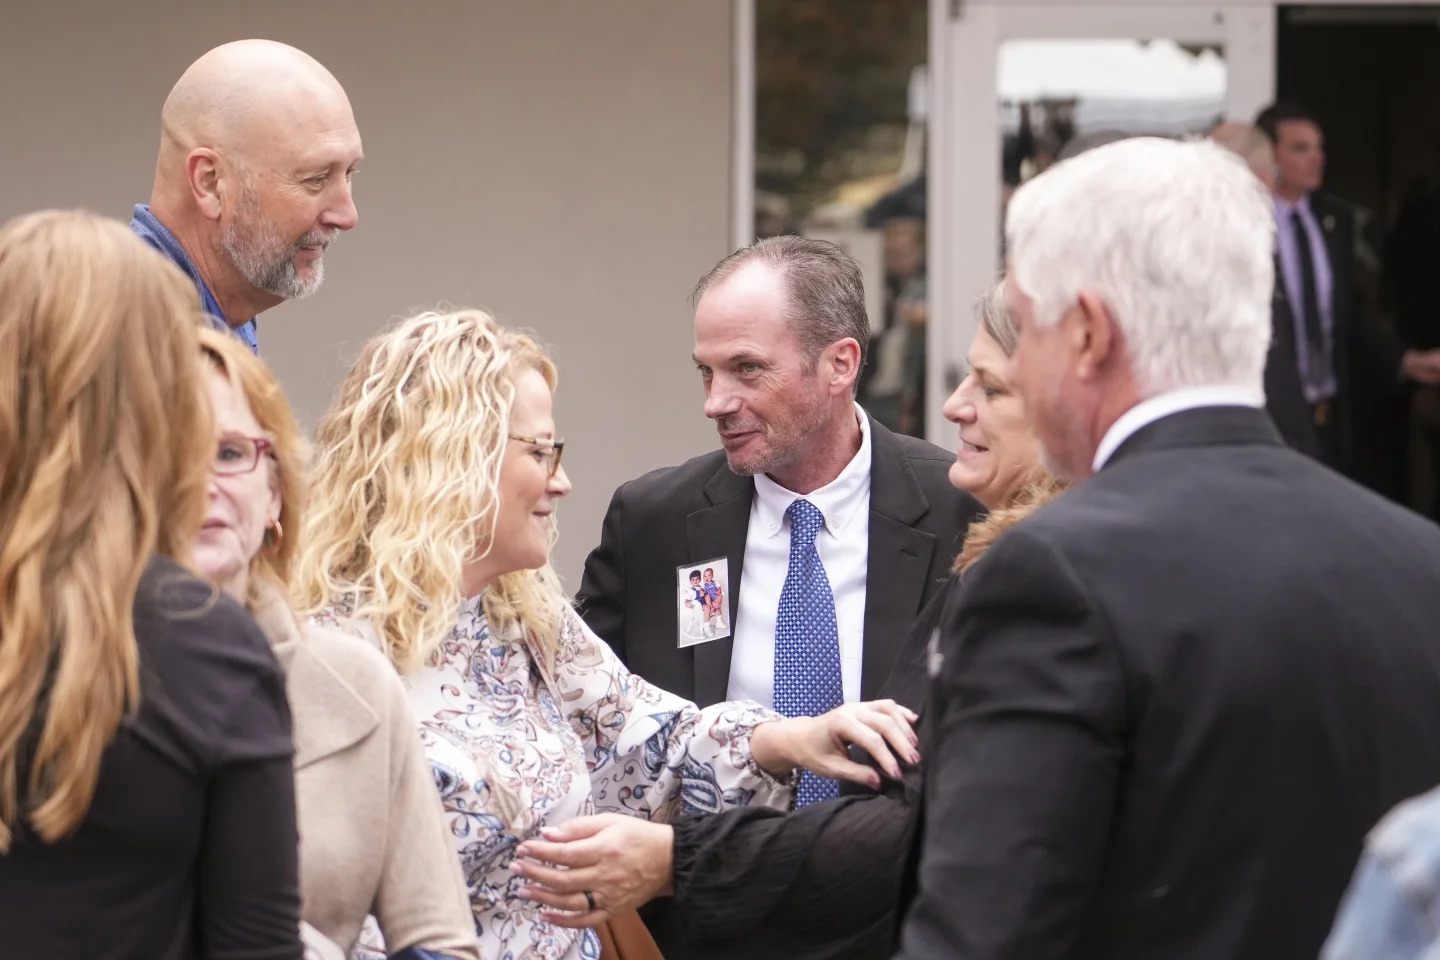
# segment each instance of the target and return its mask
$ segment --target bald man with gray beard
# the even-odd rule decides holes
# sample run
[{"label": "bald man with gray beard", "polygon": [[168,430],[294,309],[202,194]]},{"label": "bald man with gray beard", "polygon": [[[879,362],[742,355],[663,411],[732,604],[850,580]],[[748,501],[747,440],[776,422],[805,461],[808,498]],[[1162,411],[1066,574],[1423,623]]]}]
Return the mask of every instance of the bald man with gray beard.
[{"label": "bald man with gray beard", "polygon": [[210,324],[234,332],[258,352],[256,315],[286,300],[309,296],[323,283],[325,249],[340,231],[352,229],[358,221],[350,181],[364,153],[349,100],[336,78],[314,58],[291,46],[267,40],[242,40],[216,47],[191,64],[175,85],[162,108],[160,145],[150,203],[135,205],[131,229],[178,266],[196,283]]}]

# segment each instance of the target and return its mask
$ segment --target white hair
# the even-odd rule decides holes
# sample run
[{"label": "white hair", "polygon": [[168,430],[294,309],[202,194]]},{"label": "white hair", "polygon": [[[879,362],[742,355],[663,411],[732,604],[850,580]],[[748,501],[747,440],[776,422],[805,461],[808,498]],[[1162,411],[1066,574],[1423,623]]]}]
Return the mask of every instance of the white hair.
[{"label": "white hair", "polygon": [[1145,398],[1181,387],[1231,385],[1260,390],[1271,331],[1270,306],[1274,280],[1274,217],[1271,198],[1239,158],[1214,143],[1135,138],[1107,145],[1060,163],[1018,189],[1009,205],[1006,225],[1011,279],[1033,301],[1036,324],[1053,327],[1086,290],[1101,299],[1122,331],[1140,391]]}]

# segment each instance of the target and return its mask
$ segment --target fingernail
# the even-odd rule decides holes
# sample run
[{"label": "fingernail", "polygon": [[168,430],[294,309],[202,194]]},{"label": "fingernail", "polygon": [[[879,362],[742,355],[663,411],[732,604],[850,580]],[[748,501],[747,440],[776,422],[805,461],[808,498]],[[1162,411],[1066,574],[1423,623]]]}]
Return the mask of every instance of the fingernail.
[{"label": "fingernail", "polygon": [[513,873],[524,876],[525,872],[525,865],[521,860],[517,859],[511,862],[509,869]]},{"label": "fingernail", "polygon": [[560,830],[556,827],[545,827],[540,830],[541,835],[548,839],[553,840],[558,834]]}]

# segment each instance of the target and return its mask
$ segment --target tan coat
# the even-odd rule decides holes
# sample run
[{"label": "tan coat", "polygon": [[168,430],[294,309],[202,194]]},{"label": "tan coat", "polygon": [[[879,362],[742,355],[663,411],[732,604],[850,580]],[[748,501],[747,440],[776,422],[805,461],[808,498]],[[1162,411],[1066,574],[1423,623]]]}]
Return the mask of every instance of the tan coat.
[{"label": "tan coat", "polygon": [[349,953],[368,914],[376,915],[389,952],[415,945],[466,960],[480,960],[469,900],[455,851],[444,826],[439,796],[423,751],[403,684],[384,655],[357,638],[309,624],[301,628],[277,591],[254,613],[285,670],[293,727],[303,920]]}]

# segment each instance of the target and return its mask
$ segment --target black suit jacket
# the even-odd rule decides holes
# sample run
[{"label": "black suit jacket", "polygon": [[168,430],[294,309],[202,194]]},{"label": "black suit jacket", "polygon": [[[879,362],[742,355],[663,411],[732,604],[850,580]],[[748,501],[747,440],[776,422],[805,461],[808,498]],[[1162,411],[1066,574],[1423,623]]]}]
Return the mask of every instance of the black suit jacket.
[{"label": "black suit jacket", "polygon": [[[603,524],[601,541],[587,559],[576,603],[583,618],[629,668],[651,683],[705,706],[726,700],[732,647],[729,637],[677,650],[676,567],[724,555],[729,558],[729,622],[733,626],[743,585],[743,562],[754,488],[753,480],[732,473],[721,450],[631,480],[616,490]],[[872,469],[861,694],[872,700],[887,677],[906,631],[925,603],[942,588],[969,521],[982,511],[976,500],[950,486],[947,472],[955,456],[930,443],[893,433],[871,419]]]},{"label": "black suit jacket", "polygon": [[[673,863],[675,911],[684,946],[677,937],[665,956],[696,960],[885,960],[893,947],[904,851],[914,831],[922,785],[922,763],[906,768],[900,782],[883,775],[879,792],[853,784],[841,784],[841,797],[788,812],[753,806],[684,819],[674,824]],[[925,716],[930,684],[926,669],[929,644],[952,585],[936,596],[913,622],[889,677],[879,692]],[[919,747],[923,757],[927,748],[923,735]],[[857,750],[857,760],[874,762]]]},{"label": "black suit jacket", "polygon": [[1440,529],[1283,446],[1262,411],[1211,407],[1171,415],[1130,436],[1101,471],[1005,534],[970,572],[941,620],[938,674],[932,693],[918,894],[903,929],[901,957],[957,960],[985,958],[1150,960],[1314,960],[1330,927],[1367,832],[1392,805],[1440,782]]},{"label": "black suit jacket", "polygon": [[[1355,283],[1355,224],[1351,208],[1329,197],[1317,193],[1310,197],[1310,207],[1323,232],[1332,279],[1333,352],[1337,383],[1336,410],[1340,447],[1340,466],[1348,470],[1354,466],[1356,391],[1364,385],[1378,383],[1397,390],[1401,386],[1400,367],[1405,347],[1398,335],[1369,314]],[[1304,396],[1299,369],[1294,308],[1286,291],[1283,269],[1277,254],[1275,287],[1272,303],[1272,341],[1265,372],[1267,407],[1287,444],[1314,456],[1318,445],[1311,406]]]}]

